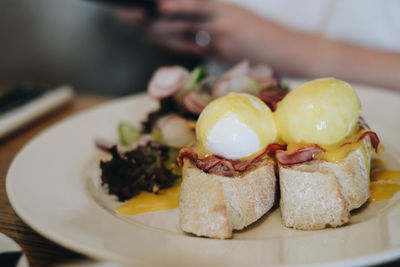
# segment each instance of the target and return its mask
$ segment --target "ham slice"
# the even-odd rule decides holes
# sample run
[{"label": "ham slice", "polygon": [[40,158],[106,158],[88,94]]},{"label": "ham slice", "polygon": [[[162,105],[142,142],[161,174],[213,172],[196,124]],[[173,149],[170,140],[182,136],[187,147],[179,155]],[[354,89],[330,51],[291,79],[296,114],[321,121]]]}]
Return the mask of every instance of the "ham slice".
[{"label": "ham slice", "polygon": [[378,136],[375,132],[371,131],[367,131],[363,133],[358,140],[362,140],[364,137],[368,135],[370,137],[371,143],[376,152],[378,152],[378,148],[380,141],[379,137]]},{"label": "ham slice", "polygon": [[[183,165],[183,159],[186,158],[190,159],[198,168],[208,173],[212,173],[227,176],[234,176],[246,171],[250,166],[267,155],[270,157],[275,158],[278,163],[282,165],[291,165],[298,164],[310,161],[313,159],[315,154],[325,152],[325,149],[315,144],[306,145],[290,152],[286,150],[286,145],[284,145],[273,143],[268,146],[265,151],[256,157],[248,160],[230,160],[214,155],[208,156],[204,158],[198,158],[197,153],[187,148],[181,149],[178,158],[180,164]],[[369,135],[373,147],[377,152],[380,141],[379,138],[375,132],[367,130],[362,133],[357,142]],[[349,144],[347,143],[343,145]]]},{"label": "ham slice", "polygon": [[277,149],[284,149],[287,147],[285,145],[275,144],[271,144],[264,150],[265,151],[258,156],[248,160],[232,160],[224,158],[219,156],[213,155],[208,156],[204,158],[198,158],[197,153],[190,149],[186,148],[181,149],[178,158],[179,162],[182,167],[183,164],[183,159],[186,158],[190,160],[200,169],[206,172],[230,177],[233,176],[238,175],[246,171],[250,166],[266,156],[272,157]]},{"label": "ham slice", "polygon": [[258,94],[257,97],[258,97],[273,111],[275,111],[277,107],[278,102],[279,102],[284,98],[287,93],[288,92],[270,92],[266,91]]},{"label": "ham slice", "polygon": [[276,160],[282,165],[292,165],[302,163],[309,161],[313,159],[315,153],[318,153],[326,151],[325,150],[317,145],[310,145],[308,146],[302,147],[297,149],[293,151],[286,151],[280,150],[276,151],[275,156]]},{"label": "ham slice", "polygon": [[[281,150],[277,150],[275,154],[275,159],[282,165],[292,165],[302,163],[309,161],[313,159],[315,153],[320,153],[326,151],[317,145],[309,145],[295,150],[290,152]],[[376,133],[372,131],[366,131],[358,138],[357,142],[368,136],[370,137],[371,143],[376,152],[377,152],[380,140]],[[347,143],[343,145],[351,144]]]}]

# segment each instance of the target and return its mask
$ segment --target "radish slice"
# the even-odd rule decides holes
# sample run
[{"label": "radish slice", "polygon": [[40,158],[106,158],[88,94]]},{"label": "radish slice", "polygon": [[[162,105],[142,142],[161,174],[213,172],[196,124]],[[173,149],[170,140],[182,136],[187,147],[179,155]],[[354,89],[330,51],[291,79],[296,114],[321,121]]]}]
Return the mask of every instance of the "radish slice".
[{"label": "radish slice", "polygon": [[218,80],[215,84],[213,88],[212,95],[215,98],[223,96],[231,92],[243,93],[258,94],[262,90],[271,87],[275,87],[279,85],[279,78],[272,68],[266,64],[261,64],[251,67],[249,65],[249,61],[242,61],[233,67]]},{"label": "radish slice", "polygon": [[227,77],[221,77],[221,79],[216,82],[212,90],[212,96],[213,98],[217,98],[225,95],[231,92],[230,82],[231,80]]},{"label": "radish slice", "polygon": [[183,104],[186,109],[190,112],[194,114],[200,114],[201,112],[205,107],[212,99],[211,95],[209,93],[202,91],[192,91],[184,95],[183,102]]},{"label": "radish slice", "polygon": [[223,96],[231,92],[238,92],[238,93],[246,91],[247,82],[247,78],[246,76],[250,68],[248,60],[243,60],[234,66],[219,79],[215,84],[212,91],[212,96],[215,98]]},{"label": "radish slice", "polygon": [[193,142],[195,140],[195,136],[194,131],[189,128],[189,122],[180,116],[176,114],[172,114],[166,116],[162,118],[158,121],[156,126],[160,130],[163,140],[167,145],[178,148],[186,146]]},{"label": "radish slice", "polygon": [[248,76],[257,82],[263,88],[271,87],[280,85],[279,84],[279,80],[276,74],[272,68],[268,65],[264,64],[260,64],[250,68],[248,72]]},{"label": "radish slice", "polygon": [[106,151],[108,151],[116,144],[112,142],[111,141],[101,137],[96,137],[95,139],[95,143],[96,147],[100,149]]},{"label": "radish slice", "polygon": [[248,60],[243,60],[241,61],[235,65],[222,76],[225,77],[230,77],[232,78],[237,77],[241,77],[247,75],[248,72],[250,67],[250,64]]},{"label": "radish slice", "polygon": [[156,99],[160,99],[168,97],[176,94],[182,89],[186,82],[189,76],[189,72],[185,69],[179,66],[173,66],[169,67],[163,67],[158,69],[153,75],[149,83],[147,90],[148,94],[152,97]]},{"label": "radish slice", "polygon": [[246,76],[230,78],[221,79],[217,82],[213,88],[212,94],[213,98],[217,98],[226,95],[231,92],[242,93],[254,94],[258,94],[260,90],[260,88],[259,84],[252,79]]}]

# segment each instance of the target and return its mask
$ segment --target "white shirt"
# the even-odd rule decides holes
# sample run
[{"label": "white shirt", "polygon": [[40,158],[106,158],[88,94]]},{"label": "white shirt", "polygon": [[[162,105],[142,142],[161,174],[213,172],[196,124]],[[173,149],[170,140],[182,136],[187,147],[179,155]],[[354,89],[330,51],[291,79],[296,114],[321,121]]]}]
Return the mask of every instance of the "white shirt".
[{"label": "white shirt", "polygon": [[235,3],[245,7],[259,15],[285,26],[295,29],[316,34],[320,34],[328,38],[367,47],[400,53],[400,0],[303,0],[299,1],[293,0],[224,0]]}]

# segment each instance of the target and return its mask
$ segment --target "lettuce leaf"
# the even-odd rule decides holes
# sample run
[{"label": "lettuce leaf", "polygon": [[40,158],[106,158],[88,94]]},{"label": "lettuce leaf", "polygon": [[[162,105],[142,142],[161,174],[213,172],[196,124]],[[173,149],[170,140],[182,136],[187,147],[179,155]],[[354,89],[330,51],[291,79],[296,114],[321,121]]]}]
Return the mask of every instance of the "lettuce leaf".
[{"label": "lettuce leaf", "polygon": [[119,201],[126,201],[142,191],[156,193],[161,189],[172,186],[180,177],[180,169],[177,162],[176,156],[178,152],[174,149],[154,142],[150,142],[143,146],[140,146],[130,151],[122,153],[118,151],[116,146],[113,146],[107,150],[112,156],[112,159],[108,161],[101,161],[100,166],[102,173],[101,177],[102,185],[106,187],[109,193],[117,196]]}]

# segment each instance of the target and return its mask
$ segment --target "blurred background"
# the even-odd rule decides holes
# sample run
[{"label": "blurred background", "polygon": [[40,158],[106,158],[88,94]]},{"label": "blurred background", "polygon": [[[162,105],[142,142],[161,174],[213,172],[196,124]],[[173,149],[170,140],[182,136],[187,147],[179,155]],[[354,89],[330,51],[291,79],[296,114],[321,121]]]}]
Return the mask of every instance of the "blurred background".
[{"label": "blurred background", "polygon": [[[400,24],[398,18],[400,1],[392,0],[375,1],[371,0],[304,0],[300,1],[254,0],[224,0],[220,1],[161,1],[165,4],[176,2],[178,6],[165,8],[163,15],[177,14],[183,11],[193,15],[208,9],[206,16],[212,17],[207,30],[211,35],[210,50],[225,63],[232,64],[244,58],[250,59],[251,63],[268,63],[281,74],[305,78],[333,76],[351,82],[362,83],[399,90],[400,54]],[[144,29],[139,19],[132,19],[133,14],[127,14],[122,20],[115,8],[89,0],[0,0],[0,85],[26,81],[36,84],[46,83],[52,86],[69,83],[79,92],[118,96],[145,90],[149,79],[156,68],[163,65],[182,65],[190,69],[210,58],[199,50],[195,53],[179,54],[171,51],[178,51],[173,34],[185,34],[185,30],[177,30],[178,24],[171,26],[169,19],[149,20],[148,25],[157,24],[163,28],[152,33],[153,42],[143,43],[143,32],[134,29]],[[190,18],[184,26],[198,27]],[[221,2],[232,2],[246,8],[238,8]],[[199,32],[199,28],[193,28],[192,31]],[[151,45],[158,42],[158,46]]]},{"label": "blurred background", "polygon": [[141,42],[133,26],[122,22],[117,19],[113,8],[92,1],[80,0],[0,0],[0,84],[11,84],[22,81],[27,81],[37,84],[43,83],[55,86],[60,84],[69,83],[79,92],[112,95],[124,95],[145,90],[148,81],[154,71],[158,66],[170,64],[181,64],[190,68],[199,64],[199,58],[179,55]]}]

